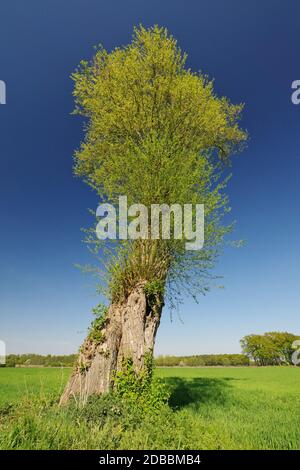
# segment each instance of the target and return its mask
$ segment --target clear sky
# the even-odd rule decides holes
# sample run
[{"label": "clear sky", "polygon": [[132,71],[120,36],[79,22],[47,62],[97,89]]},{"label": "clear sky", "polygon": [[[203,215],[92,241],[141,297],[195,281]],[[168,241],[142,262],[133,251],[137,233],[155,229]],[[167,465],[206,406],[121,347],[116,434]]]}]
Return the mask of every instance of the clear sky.
[{"label": "clear sky", "polygon": [[283,1],[275,0],[153,0],[145,2],[138,0],[42,0],[2,0],[0,8],[0,77],[7,85],[7,105],[0,105],[0,339],[6,341],[8,352],[70,353],[77,351],[91,319],[91,309],[97,302],[92,278],[83,275],[73,264],[92,261],[81,239],[80,227],[89,226],[92,221],[87,209],[97,207],[97,198],[85,184],[72,176],[72,155],[83,136],[81,118],[69,115],[73,107],[71,73],[81,59],[92,57],[93,45],[101,43],[108,49],[129,43],[134,25],[151,26],[156,23],[167,27],[188,54],[188,65],[195,70],[201,70],[214,79],[217,93],[229,97],[232,102],[245,102],[243,122],[251,137],[246,151],[234,158],[232,179],[229,186],[233,220],[237,221],[234,238],[247,240],[243,249],[227,248],[215,271],[224,276],[225,289],[212,291],[197,304],[187,299],[181,309],[181,320],[175,315],[171,323],[169,313],[165,311],[157,339],[156,354],[195,354],[240,351],[239,340],[245,334],[275,330],[287,330],[300,334],[299,245],[300,107],[291,103],[291,82],[300,78],[299,55],[299,25],[300,3],[296,0]]}]

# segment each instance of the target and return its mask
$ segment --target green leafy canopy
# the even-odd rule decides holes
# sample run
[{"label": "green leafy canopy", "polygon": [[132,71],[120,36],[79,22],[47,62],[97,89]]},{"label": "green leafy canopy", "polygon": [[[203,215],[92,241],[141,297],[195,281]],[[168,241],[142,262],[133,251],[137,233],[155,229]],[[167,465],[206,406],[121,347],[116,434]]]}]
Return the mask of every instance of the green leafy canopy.
[{"label": "green leafy canopy", "polygon": [[[179,48],[175,39],[163,28],[156,26],[146,29],[142,26],[134,29],[132,41],[129,45],[108,52],[100,46],[91,61],[82,61],[72,77],[74,81],[75,112],[87,118],[85,138],[75,156],[75,173],[84,179],[97,193],[100,200],[117,204],[119,195],[127,195],[128,204],[140,203],[150,208],[151,204],[205,204],[205,247],[199,252],[187,252],[182,241],[176,240],[154,242],[148,241],[146,250],[145,243],[119,242],[108,265],[111,298],[117,298],[137,282],[147,282],[156,279],[166,282],[174,292],[181,293],[183,287],[188,288],[192,295],[207,290],[209,274],[225,234],[231,229],[222,223],[223,215],[229,210],[227,197],[224,190],[227,182],[226,170],[231,154],[239,149],[248,136],[238,125],[243,105],[232,105],[227,98],[215,96],[212,83],[203,73],[195,73],[186,67],[186,56]],[[163,258],[165,262],[163,269],[160,262]],[[94,244],[98,248],[98,243],[95,239]]]}]

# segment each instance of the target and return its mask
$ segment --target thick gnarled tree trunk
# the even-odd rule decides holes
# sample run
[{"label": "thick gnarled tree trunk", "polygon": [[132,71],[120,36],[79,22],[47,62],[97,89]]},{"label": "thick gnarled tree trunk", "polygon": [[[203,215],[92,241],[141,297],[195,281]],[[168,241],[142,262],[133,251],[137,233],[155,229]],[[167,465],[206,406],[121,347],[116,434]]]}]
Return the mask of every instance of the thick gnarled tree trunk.
[{"label": "thick gnarled tree trunk", "polygon": [[133,289],[125,301],[120,304],[111,304],[107,315],[105,324],[102,330],[103,340],[98,344],[88,336],[81,347],[77,363],[72,375],[60,399],[60,404],[65,404],[72,396],[84,403],[90,394],[101,394],[109,391],[113,385],[113,378],[115,371],[120,371],[125,360],[130,358],[137,375],[143,368],[146,354],[153,351],[156,333],[160,322],[162,307],[162,302],[150,303],[145,293],[143,285],[139,285]]}]

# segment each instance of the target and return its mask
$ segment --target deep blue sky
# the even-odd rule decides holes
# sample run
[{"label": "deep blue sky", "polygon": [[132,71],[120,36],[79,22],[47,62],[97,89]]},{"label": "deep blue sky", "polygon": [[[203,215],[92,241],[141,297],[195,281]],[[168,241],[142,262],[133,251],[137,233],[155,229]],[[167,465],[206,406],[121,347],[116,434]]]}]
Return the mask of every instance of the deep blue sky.
[{"label": "deep blue sky", "polygon": [[81,239],[80,227],[89,225],[91,221],[87,208],[96,208],[97,198],[88,187],[72,176],[72,154],[82,138],[82,120],[69,114],[73,109],[71,73],[81,59],[90,57],[93,53],[93,45],[101,43],[108,49],[129,43],[133,26],[141,22],[146,26],[157,24],[166,26],[189,56],[188,65],[196,70],[202,70],[215,80],[216,91],[236,102],[246,102],[242,125],[249,130],[251,138],[247,150],[234,160],[233,175],[229,188],[233,217],[237,222],[234,238],[246,238],[247,246],[239,250],[227,248],[217,267],[217,273],[224,275],[225,290],[214,290],[197,305],[187,299],[181,310],[182,323],[175,315],[172,324],[166,311],[158,335],[156,353],[187,354],[239,351],[239,339],[245,334],[278,329],[299,332],[299,268],[300,264],[299,247],[300,106],[293,105],[290,98],[292,81],[300,78],[299,55],[299,25],[300,5],[299,1],[259,0],[153,0],[146,2],[138,0],[42,0],[2,0],[0,8],[0,80],[5,80],[7,87],[7,105],[0,105],[0,152],[1,160],[0,183],[0,319],[0,339],[6,340],[8,352],[70,353],[76,350],[83,338],[91,318],[91,307],[97,303],[92,279],[84,277],[72,264],[91,261]]}]

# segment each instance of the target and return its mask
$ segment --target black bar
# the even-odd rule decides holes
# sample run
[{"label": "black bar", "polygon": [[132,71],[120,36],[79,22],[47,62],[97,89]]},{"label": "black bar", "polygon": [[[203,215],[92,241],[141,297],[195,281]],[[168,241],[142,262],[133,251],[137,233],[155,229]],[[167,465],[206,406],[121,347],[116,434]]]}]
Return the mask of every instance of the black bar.
[{"label": "black bar", "polygon": [[66,464],[86,466],[90,468],[100,468],[106,466],[113,468],[128,468],[133,469],[142,467],[146,468],[150,466],[158,467],[159,465],[168,466],[174,466],[203,467],[213,465],[218,465],[220,469],[224,465],[244,464],[248,465],[264,464],[269,463],[274,461],[278,464],[299,463],[299,451],[245,451],[241,450],[237,451],[199,451],[193,450],[179,451],[173,450],[131,451],[127,450],[121,451],[105,451],[101,450],[83,451],[63,451],[44,451],[40,450],[8,451],[0,451],[0,464],[17,462],[15,463],[23,466],[29,464],[34,468],[35,464],[39,465],[43,464],[50,465]]}]

